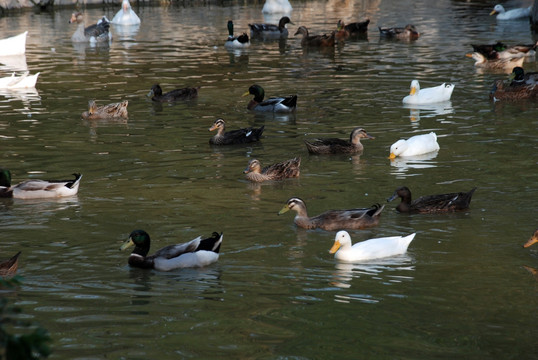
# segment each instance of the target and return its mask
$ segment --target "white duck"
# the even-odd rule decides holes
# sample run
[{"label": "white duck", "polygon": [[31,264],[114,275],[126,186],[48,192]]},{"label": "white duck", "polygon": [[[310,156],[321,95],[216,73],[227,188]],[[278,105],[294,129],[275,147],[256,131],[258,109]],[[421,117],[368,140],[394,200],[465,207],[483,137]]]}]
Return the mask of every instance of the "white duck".
[{"label": "white duck", "polygon": [[454,88],[453,84],[443,84],[438,86],[421,89],[418,80],[412,80],[410,88],[410,94],[406,96],[402,100],[404,104],[409,104],[420,105],[433,103],[442,102],[450,100]]},{"label": "white duck", "polygon": [[5,56],[18,55],[25,54],[25,48],[27,35],[28,31],[26,31],[18,35],[0,40],[0,56]]},{"label": "white duck", "polygon": [[29,75],[29,72],[25,72],[22,76],[15,76],[15,72],[10,76],[0,78],[0,89],[19,89],[34,88],[38,77],[40,73],[36,73],[35,75]]},{"label": "white duck", "polygon": [[505,10],[503,6],[497,3],[494,8],[490,15],[494,15],[497,14],[496,19],[499,20],[512,20],[529,18],[531,16],[532,6],[525,8],[518,8],[509,10]]},{"label": "white duck", "polygon": [[122,0],[122,8],[116,13],[111,22],[112,24],[121,25],[137,25],[141,23],[140,19],[131,7],[129,0]]},{"label": "white duck", "polygon": [[262,9],[262,12],[266,14],[272,14],[276,13],[281,14],[289,14],[291,13],[293,9],[291,4],[290,4],[289,0],[266,0],[264,5]]},{"label": "white duck", "polygon": [[334,255],[337,260],[348,262],[362,261],[381,258],[403,254],[406,252],[409,245],[414,238],[416,233],[411,234],[407,236],[398,236],[370,239],[353,245],[349,233],[343,230],[336,233],[334,244],[329,252]]},{"label": "white duck", "polygon": [[420,155],[436,151],[440,149],[439,145],[437,142],[437,136],[433,131],[428,134],[417,135],[405,140],[401,139],[392,144],[390,148],[390,154],[389,158],[392,159],[396,158],[398,156],[413,156]]}]

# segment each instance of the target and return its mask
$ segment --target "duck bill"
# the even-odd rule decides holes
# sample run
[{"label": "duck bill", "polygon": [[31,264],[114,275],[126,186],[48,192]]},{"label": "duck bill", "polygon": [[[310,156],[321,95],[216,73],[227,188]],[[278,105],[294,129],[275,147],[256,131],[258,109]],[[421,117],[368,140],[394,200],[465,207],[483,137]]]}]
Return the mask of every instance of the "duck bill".
[{"label": "duck bill", "polygon": [[330,254],[333,254],[337,252],[341,245],[339,241],[337,239],[329,251]]},{"label": "duck bill", "polygon": [[415,95],[417,91],[416,87],[414,86],[412,87],[411,87],[410,91],[410,95]]},{"label": "duck bill", "polygon": [[536,236],[534,236],[530,238],[523,246],[525,248],[529,247],[534,244],[537,243],[538,243],[538,237]]},{"label": "duck bill", "polygon": [[244,174],[248,174],[250,172],[250,168],[248,165],[243,171]]},{"label": "duck bill", "polygon": [[122,251],[132,246],[134,246],[134,243],[130,237],[128,240],[124,242],[120,248],[121,252]]},{"label": "duck bill", "polygon": [[489,15],[491,16],[492,15],[498,14],[496,13],[498,12],[494,10],[492,11],[491,11]]},{"label": "duck bill", "polygon": [[154,94],[153,90],[150,90],[146,96],[149,97],[153,97],[154,95]]},{"label": "duck bill", "polygon": [[248,91],[246,92],[243,94],[242,93],[242,97],[245,97],[249,95],[251,93]]},{"label": "duck bill", "polygon": [[472,53],[468,53],[464,55],[467,57],[472,58],[473,57]]},{"label": "duck bill", "polygon": [[389,157],[387,158],[393,160],[397,157],[396,156],[394,153],[390,153]]},{"label": "duck bill", "polygon": [[392,201],[398,197],[398,195],[399,194],[395,193],[393,195],[386,199],[387,202],[391,202]]},{"label": "duck bill", "polygon": [[217,129],[216,125],[213,125],[207,130],[212,131],[214,130]]},{"label": "duck bill", "polygon": [[375,137],[370,135],[367,133],[366,132],[366,137],[369,139],[375,139]]},{"label": "duck bill", "polygon": [[278,215],[281,215],[285,213],[291,209],[287,206],[289,205],[285,205],[278,213]]}]

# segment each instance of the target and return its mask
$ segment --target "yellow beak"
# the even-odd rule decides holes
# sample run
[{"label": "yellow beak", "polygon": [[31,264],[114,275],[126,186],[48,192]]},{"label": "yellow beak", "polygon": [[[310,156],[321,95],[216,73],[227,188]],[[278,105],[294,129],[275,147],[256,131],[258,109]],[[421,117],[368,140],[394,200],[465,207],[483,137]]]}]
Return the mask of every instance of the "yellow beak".
[{"label": "yellow beak", "polygon": [[124,242],[120,248],[121,252],[122,251],[130,247],[130,246],[134,246],[135,245],[131,238],[128,239],[128,240]]},{"label": "yellow beak", "polygon": [[392,160],[396,158],[396,155],[394,153],[390,153],[389,158],[390,159]]},{"label": "yellow beak", "polygon": [[290,209],[287,204],[278,212],[278,215],[284,214],[285,213],[290,210]]},{"label": "yellow beak", "polygon": [[339,241],[337,240],[336,240],[332,247],[329,251],[330,254],[334,254],[340,247],[341,245]]},{"label": "yellow beak", "polygon": [[489,13],[490,16],[496,14],[497,13],[494,9],[493,11],[491,11],[490,15]]},{"label": "yellow beak", "polygon": [[416,87],[412,86],[414,87],[411,87],[410,91],[410,95],[414,95],[416,92]]},{"label": "yellow beak", "polygon": [[530,238],[523,246],[525,248],[529,247],[534,244],[537,243],[538,243],[538,237],[534,236]]},{"label": "yellow beak", "polygon": [[247,92],[246,92],[241,96],[243,97],[248,96],[250,94],[248,90]]}]

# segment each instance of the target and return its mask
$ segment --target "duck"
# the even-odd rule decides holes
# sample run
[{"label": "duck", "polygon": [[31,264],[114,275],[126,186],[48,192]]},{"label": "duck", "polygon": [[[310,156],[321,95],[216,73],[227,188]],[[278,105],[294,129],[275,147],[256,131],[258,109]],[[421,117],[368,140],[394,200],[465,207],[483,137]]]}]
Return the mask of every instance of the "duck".
[{"label": "duck", "polygon": [[0,262],[0,277],[5,278],[14,276],[16,274],[18,267],[18,259],[22,251],[18,251],[15,255],[8,259],[4,260]]},{"label": "duck", "polygon": [[522,246],[525,248],[529,247],[534,244],[537,243],[538,243],[538,227],[534,232],[530,239]]},{"label": "duck", "polygon": [[225,43],[225,47],[229,48],[240,49],[246,48],[250,46],[250,41],[248,36],[245,32],[241,36],[234,37],[234,25],[232,20],[229,20],[227,24],[229,35]]},{"label": "duck", "polygon": [[437,135],[433,132],[429,132],[431,133],[425,134],[412,136],[406,140],[405,139],[401,139],[392,144],[390,148],[390,154],[389,158],[393,159],[399,156],[403,157],[420,155],[436,151],[440,149],[439,145],[437,141]]},{"label": "duck", "polygon": [[475,61],[474,65],[477,67],[482,68],[493,70],[501,70],[512,69],[517,66],[521,67],[524,61],[524,57],[509,58],[505,58],[489,59],[483,54],[475,51],[476,52],[466,54],[466,56],[474,59]]},{"label": "duck", "polygon": [[82,175],[78,173],[74,173],[75,179],[71,180],[41,180],[33,179],[24,181],[16,185],[11,186],[11,172],[7,169],[2,168],[0,171],[0,197],[7,198],[30,199],[39,199],[65,197],[75,195],[78,193],[79,186]]},{"label": "duck", "polygon": [[473,48],[474,52],[477,52],[481,54],[488,60],[507,59],[518,58],[534,54],[538,43],[533,44],[508,46],[501,42],[498,41],[494,44],[470,44]]},{"label": "duck", "polygon": [[275,14],[283,13],[288,14],[292,12],[293,8],[289,1],[290,0],[266,0],[262,9],[262,13],[267,14]]},{"label": "duck", "polygon": [[411,24],[408,24],[404,27],[389,27],[381,28],[383,27],[378,27],[380,34],[380,36],[388,38],[395,38],[403,40],[415,40],[420,37],[420,33],[417,31],[415,26]]},{"label": "duck", "polygon": [[141,23],[140,19],[131,7],[129,0],[122,0],[122,8],[116,13],[111,22],[112,24],[121,25],[137,25]]},{"label": "duck", "polygon": [[280,216],[290,210],[295,210],[297,214],[294,219],[294,223],[299,227],[306,229],[313,229],[320,228],[327,231],[332,231],[340,229],[362,229],[375,226],[379,223],[379,218],[384,206],[376,204],[368,208],[359,208],[344,210],[330,210],[313,217],[308,217],[306,205],[302,199],[295,197],[291,197],[284,206],[278,213]]},{"label": "duck", "polygon": [[497,15],[496,18],[498,20],[512,20],[529,18],[531,16],[532,6],[527,7],[523,8],[518,8],[507,10],[505,10],[503,6],[498,3],[491,12],[490,15]]},{"label": "duck", "polygon": [[128,113],[127,109],[128,103],[128,99],[118,103],[113,103],[101,106],[97,106],[95,100],[90,100],[88,103],[88,111],[83,112],[81,116],[86,120],[106,119],[121,118],[128,118]]},{"label": "duck", "polygon": [[8,38],[0,39],[0,56],[7,56],[20,55],[25,54],[26,42],[28,31],[22,33]]},{"label": "duck", "polygon": [[522,67],[514,67],[509,78],[511,80],[510,85],[511,86],[531,85],[535,85],[538,81],[538,72],[525,72]]},{"label": "duck", "polygon": [[286,97],[272,97],[264,101],[265,93],[264,89],[259,85],[255,84],[250,86],[247,92],[244,93],[243,96],[254,95],[254,98],[248,103],[247,108],[249,110],[264,112],[286,113],[290,113],[295,111],[297,107],[297,95],[293,95]]},{"label": "duck", "polygon": [[36,83],[39,75],[39,72],[33,75],[29,75],[29,72],[26,72],[18,77],[14,72],[11,76],[0,78],[0,89],[16,89],[35,88]]},{"label": "duck", "polygon": [[405,186],[397,188],[392,196],[387,199],[387,203],[399,197],[401,198],[401,203],[396,208],[397,211],[403,213],[435,213],[452,212],[466,210],[468,209],[473,195],[476,189],[476,187],[467,192],[451,193],[435,195],[424,196],[412,201],[410,189]]},{"label": "duck", "polygon": [[349,24],[345,24],[343,20],[340,19],[337,24],[337,31],[335,36],[337,40],[343,40],[353,36],[358,36],[366,34],[370,20],[366,19],[365,21],[359,22],[354,22]]},{"label": "duck", "polygon": [[300,173],[300,169],[301,157],[295,157],[295,158],[273,164],[262,168],[260,161],[256,159],[250,160],[244,171],[247,179],[253,182],[273,181],[299,177]]},{"label": "duck", "polygon": [[366,130],[360,127],[356,127],[351,131],[349,141],[347,140],[336,138],[319,138],[311,140],[303,140],[309,153],[314,154],[355,154],[363,152],[363,146],[360,140],[363,139],[376,139],[367,133]]},{"label": "duck", "polygon": [[448,84],[444,83],[438,86],[421,89],[420,85],[418,80],[412,80],[410,87],[410,91],[409,95],[405,96],[402,101],[404,104],[421,105],[434,103],[448,101],[450,100],[454,88],[454,84]]},{"label": "duck", "polygon": [[132,246],[136,246],[128,258],[128,264],[132,267],[147,269],[154,269],[160,271],[169,271],[182,268],[204,267],[217,262],[221,245],[223,240],[223,233],[212,232],[211,237],[204,239],[200,236],[188,242],[180,244],[166,246],[149,256],[147,255],[150,249],[151,241],[149,234],[143,230],[135,230],[131,232],[129,237],[120,248],[122,251]]},{"label": "duck", "polygon": [[329,251],[330,254],[334,254],[335,259],[346,262],[350,262],[365,261],[404,254],[415,237],[416,233],[405,236],[396,236],[379,238],[375,238],[353,244],[348,231],[342,230],[336,233],[334,244]]},{"label": "duck", "polygon": [[308,29],[304,26],[300,26],[294,35],[298,35],[300,34],[303,36],[301,42],[301,47],[334,47],[335,41],[335,35],[336,31],[332,31],[330,35],[325,34],[321,35],[309,35]]},{"label": "duck", "polygon": [[112,40],[112,35],[109,30],[110,26],[110,23],[105,15],[95,24],[85,27],[83,14],[79,12],[77,13],[72,13],[71,20],[70,18],[69,23],[78,23],[77,29],[71,38],[72,42],[78,43],[85,42],[95,43],[100,42],[107,42]]},{"label": "duck", "polygon": [[524,69],[520,67],[515,67],[509,77],[510,83],[506,83],[502,80],[495,80],[490,91],[489,96],[491,100],[496,101],[506,100],[513,101],[531,99],[538,99],[538,86],[536,86],[538,82],[538,73],[534,72],[529,73],[525,73]]},{"label": "duck", "polygon": [[288,16],[284,16],[280,18],[278,25],[261,23],[255,24],[247,24],[250,28],[250,33],[251,37],[258,37],[262,38],[271,39],[287,38],[289,33],[287,27],[286,29],[286,24],[294,24]]},{"label": "duck", "polygon": [[264,130],[264,124],[259,128],[247,127],[249,128],[243,128],[226,132],[225,131],[225,122],[222,118],[218,118],[209,129],[209,131],[217,130],[217,134],[211,138],[210,137],[209,143],[213,145],[226,145],[241,144],[255,142],[259,141],[262,134]]},{"label": "duck", "polygon": [[188,87],[177,89],[172,90],[163,94],[162,89],[159,84],[154,84],[151,89],[147,95],[149,97],[154,101],[159,102],[172,102],[180,100],[189,100],[197,98],[198,94],[199,87]]}]

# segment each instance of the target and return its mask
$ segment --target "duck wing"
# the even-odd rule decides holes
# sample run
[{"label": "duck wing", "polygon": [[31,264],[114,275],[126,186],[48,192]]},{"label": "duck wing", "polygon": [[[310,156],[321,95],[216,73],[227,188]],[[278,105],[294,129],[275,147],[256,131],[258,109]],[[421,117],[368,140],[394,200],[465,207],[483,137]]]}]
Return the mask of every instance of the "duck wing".
[{"label": "duck wing", "polygon": [[301,159],[300,157],[296,157],[296,158],[288,160],[284,162],[273,164],[262,169],[262,173],[272,177],[273,179],[277,180],[286,178],[295,177],[299,176],[300,170],[299,170]]},{"label": "duck wing", "polygon": [[273,24],[249,24],[250,30],[251,28],[252,33],[257,34],[261,34],[264,32],[280,32],[280,30],[278,26]]},{"label": "duck wing", "polygon": [[473,188],[472,190],[466,193],[463,192],[424,196],[417,199],[411,202],[410,208],[412,211],[425,212],[447,212],[451,211],[464,210],[468,208],[473,194],[476,188]]}]

